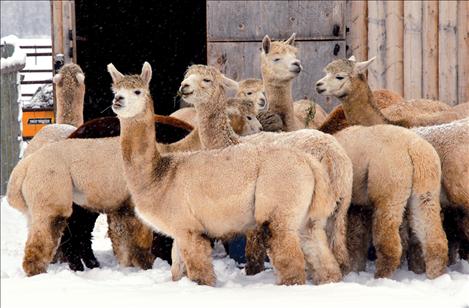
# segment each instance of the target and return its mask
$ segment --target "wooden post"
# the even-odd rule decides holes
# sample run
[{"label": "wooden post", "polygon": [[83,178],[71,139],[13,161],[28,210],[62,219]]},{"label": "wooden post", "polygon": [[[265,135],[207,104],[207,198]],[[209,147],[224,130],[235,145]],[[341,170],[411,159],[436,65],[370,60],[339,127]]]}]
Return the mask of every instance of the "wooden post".
[{"label": "wooden post", "polygon": [[404,97],[408,99],[413,98],[418,98],[422,97],[422,15],[423,2],[418,1],[406,1],[404,4]]},{"label": "wooden post", "polygon": [[388,1],[386,4],[386,18],[385,22],[386,32],[386,66],[385,70],[386,88],[395,91],[401,95],[403,95],[403,39],[403,3],[399,1]]},{"label": "wooden post", "polygon": [[422,28],[422,47],[423,51],[422,64],[422,70],[423,74],[422,79],[422,97],[430,99],[438,99],[439,95],[438,82],[438,49],[438,1],[426,1],[423,5]]},{"label": "wooden post", "polygon": [[457,36],[458,1],[440,1],[439,4],[439,99],[451,105],[457,104],[458,89],[457,74],[458,49]]},{"label": "wooden post", "polygon": [[377,57],[375,61],[368,70],[368,78],[369,84],[372,89],[384,88],[386,85],[386,76],[385,72],[386,66],[386,42],[387,36],[385,27],[386,3],[382,1],[368,1],[368,57]]},{"label": "wooden post", "polygon": [[466,1],[459,1],[458,4],[458,49],[457,47],[458,55],[458,99],[458,103],[469,102],[469,3]]},{"label": "wooden post", "polygon": [[347,53],[347,57],[354,55],[358,61],[365,61],[368,57],[368,35],[367,12],[367,1],[361,0],[357,1],[349,0],[347,2],[347,11],[346,13],[348,32],[346,36],[346,40],[348,48]]}]

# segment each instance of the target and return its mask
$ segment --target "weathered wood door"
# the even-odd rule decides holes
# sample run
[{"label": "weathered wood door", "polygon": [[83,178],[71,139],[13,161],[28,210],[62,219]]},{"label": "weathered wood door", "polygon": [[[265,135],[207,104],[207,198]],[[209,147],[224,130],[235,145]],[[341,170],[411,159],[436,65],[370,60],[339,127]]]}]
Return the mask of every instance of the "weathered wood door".
[{"label": "weathered wood door", "polygon": [[346,56],[345,1],[217,1],[207,0],[207,64],[216,66],[229,77],[238,80],[249,78],[260,78],[260,64],[261,42],[266,33],[274,40],[285,40],[295,31],[298,45],[300,52],[300,57],[304,70],[294,82],[293,89],[294,99],[300,99],[306,97],[311,98],[329,111],[336,105],[336,101],[326,102],[326,99],[315,92],[313,85],[323,74],[322,69],[332,60]]}]

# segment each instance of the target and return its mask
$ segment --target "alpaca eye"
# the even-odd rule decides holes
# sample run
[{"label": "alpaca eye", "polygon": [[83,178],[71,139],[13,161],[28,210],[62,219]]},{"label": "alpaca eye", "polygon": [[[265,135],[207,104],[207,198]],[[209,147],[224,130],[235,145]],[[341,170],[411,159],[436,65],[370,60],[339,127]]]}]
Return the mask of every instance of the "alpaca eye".
[{"label": "alpaca eye", "polygon": [[281,60],[282,59],[278,58],[276,58],[272,61],[277,62]]},{"label": "alpaca eye", "polygon": [[251,116],[247,116],[247,118],[249,121],[253,119],[252,118]]},{"label": "alpaca eye", "polygon": [[247,92],[247,95],[252,95],[252,92]]},{"label": "alpaca eye", "polygon": [[141,93],[141,91],[139,90],[137,90],[133,92],[137,95],[140,95]]},{"label": "alpaca eye", "polygon": [[211,82],[211,80],[209,79],[203,79],[203,81],[207,83]]},{"label": "alpaca eye", "polygon": [[345,78],[341,76],[336,76],[336,79],[341,80],[343,80]]}]

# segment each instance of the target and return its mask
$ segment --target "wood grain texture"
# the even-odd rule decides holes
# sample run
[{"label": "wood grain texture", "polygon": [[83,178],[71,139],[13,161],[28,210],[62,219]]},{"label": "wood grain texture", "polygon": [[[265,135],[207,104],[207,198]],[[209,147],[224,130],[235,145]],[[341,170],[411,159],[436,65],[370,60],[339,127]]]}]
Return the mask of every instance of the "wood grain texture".
[{"label": "wood grain texture", "polygon": [[[345,23],[344,19],[345,1],[216,1],[208,0],[207,5],[207,37],[209,42],[240,41],[260,41],[266,34],[276,39],[286,39],[295,31],[299,40],[345,39]],[[337,37],[333,33],[334,24],[340,27]]]},{"label": "wood grain texture", "polygon": [[409,99],[422,97],[422,47],[422,15],[423,3],[419,1],[406,1],[404,4],[404,68],[405,66],[404,75],[404,97]]},{"label": "wood grain texture", "polygon": [[423,76],[422,81],[422,97],[430,99],[438,99],[439,95],[438,82],[438,37],[438,1],[427,1],[423,4],[422,27],[422,47],[423,51],[422,62],[422,72]]},{"label": "wood grain texture", "polygon": [[372,65],[368,68],[368,80],[369,84],[372,89],[383,88],[386,86],[386,76],[385,72],[386,66],[386,42],[387,36],[385,24],[385,19],[386,3],[383,1],[368,1],[368,58],[376,57],[376,59]]},{"label": "wood grain texture", "polygon": [[368,34],[367,11],[367,1],[363,0],[356,1],[348,0],[347,3],[347,10],[346,14],[347,22],[347,26],[349,30],[346,36],[346,40],[348,48],[346,57],[349,57],[353,55],[359,60],[363,60],[367,59],[368,53]]},{"label": "wood grain texture", "polygon": [[457,34],[458,1],[440,1],[439,4],[439,99],[451,105],[455,105],[457,102],[458,93],[457,70],[458,53]]},{"label": "wood grain texture", "polygon": [[459,1],[458,4],[458,49],[457,47],[458,55],[458,103],[469,102],[469,2],[465,1]]},{"label": "wood grain texture", "polygon": [[[326,111],[330,111],[339,102],[335,100],[328,102],[324,96],[320,96],[314,89],[314,85],[316,81],[323,77],[323,68],[330,62],[336,59],[345,57],[345,42],[342,40],[338,41],[301,41],[296,43],[300,51],[300,57],[304,70],[296,79],[293,84],[293,95],[295,100],[306,97],[312,99],[323,107]],[[219,68],[227,76],[236,80],[240,80],[250,78],[261,78],[260,67],[260,63],[261,41],[257,42],[222,42],[208,43],[208,64]],[[341,48],[336,57],[333,52],[336,44]]]},{"label": "wood grain texture", "polygon": [[403,2],[397,1],[388,1],[386,4],[386,17],[385,21],[386,33],[386,65],[385,70],[386,88],[394,91],[403,96],[403,85],[404,81],[403,74],[403,33],[404,29],[403,16]]}]

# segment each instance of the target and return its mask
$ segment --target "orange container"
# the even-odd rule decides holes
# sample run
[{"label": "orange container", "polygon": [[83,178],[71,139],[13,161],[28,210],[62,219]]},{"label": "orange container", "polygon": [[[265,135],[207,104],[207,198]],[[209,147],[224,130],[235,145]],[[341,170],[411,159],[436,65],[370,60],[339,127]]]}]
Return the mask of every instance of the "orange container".
[{"label": "orange container", "polygon": [[42,108],[44,109],[23,109],[22,122],[23,130],[22,134],[23,138],[32,138],[40,129],[46,125],[54,123],[55,119],[54,112],[52,108],[46,108],[48,109]]}]

